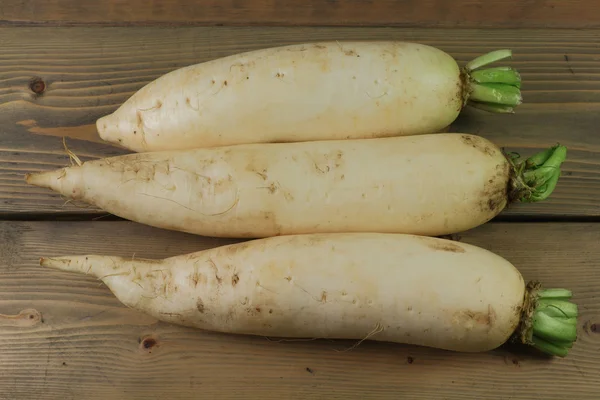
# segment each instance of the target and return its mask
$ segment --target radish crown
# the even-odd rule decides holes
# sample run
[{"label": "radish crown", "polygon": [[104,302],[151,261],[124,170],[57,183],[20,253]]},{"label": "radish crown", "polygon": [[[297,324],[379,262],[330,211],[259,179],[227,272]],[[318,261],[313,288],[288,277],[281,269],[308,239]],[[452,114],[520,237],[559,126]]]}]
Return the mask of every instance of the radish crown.
[{"label": "radish crown", "polygon": [[577,338],[577,324],[578,308],[576,304],[569,301],[572,295],[571,291],[564,289],[542,289],[538,282],[529,282],[527,288],[521,321],[513,340],[532,346],[545,353],[556,356],[565,357],[568,353]]},{"label": "radish crown", "polygon": [[512,56],[512,50],[496,50],[478,57],[469,62],[463,69],[463,80],[465,83],[463,96],[465,104],[491,112],[502,113],[513,113],[515,107],[522,103],[522,98],[520,88],[521,81],[520,74],[512,68],[508,67],[500,67],[479,69],[494,62],[508,58]]},{"label": "radish crown", "polygon": [[524,161],[519,161],[520,156],[515,153],[508,154],[507,157],[512,167],[512,177],[509,184],[508,194],[509,202],[519,201],[522,202],[535,202],[542,201],[548,198],[555,188],[561,174],[561,165],[566,159],[567,150],[565,146],[557,145],[532,156]]}]

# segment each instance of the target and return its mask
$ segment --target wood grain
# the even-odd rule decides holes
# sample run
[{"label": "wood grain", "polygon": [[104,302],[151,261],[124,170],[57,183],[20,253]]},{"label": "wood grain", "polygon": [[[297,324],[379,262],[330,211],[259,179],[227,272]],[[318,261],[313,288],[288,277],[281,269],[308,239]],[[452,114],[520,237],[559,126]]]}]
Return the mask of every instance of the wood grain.
[{"label": "wood grain", "polygon": [[148,316],[124,307],[103,284],[89,277],[38,267],[38,257],[90,253],[156,258],[186,253],[232,242],[158,230],[127,222],[0,222],[0,337],[0,399],[183,399],[187,398],[336,399],[433,399],[532,398],[594,400],[600,390],[600,362],[596,356],[600,346],[600,246],[600,224],[547,224],[491,223],[464,235],[460,240],[490,249],[513,262],[527,279],[540,279],[545,285],[571,288],[581,313],[578,340],[568,358],[547,358],[522,348],[506,347],[483,354],[461,354],[414,346],[367,342],[347,352],[353,341],[296,341],[284,342],[258,337],[218,334],[161,323]]},{"label": "wood grain", "polygon": [[[27,186],[22,179],[25,173],[38,170],[52,169],[68,165],[69,160],[63,149],[61,136],[66,135],[68,144],[83,160],[122,154],[123,150],[101,143],[94,128],[95,119],[112,111],[142,86],[161,75],[179,67],[253,49],[315,40],[388,39],[417,41],[436,46],[450,53],[462,64],[476,56],[492,49],[508,47],[514,49],[514,59],[508,63],[521,71],[524,81],[523,89],[525,102],[514,115],[496,115],[469,109],[451,126],[449,130],[476,133],[489,138],[501,146],[526,155],[560,142],[570,148],[564,175],[551,199],[542,203],[516,205],[502,215],[571,216],[600,216],[600,135],[595,134],[600,123],[600,60],[597,55],[600,38],[596,31],[536,30],[516,31],[502,30],[484,31],[478,30],[341,28],[184,28],[159,30],[147,28],[6,28],[0,30],[0,195],[0,215],[7,217],[22,213],[79,214],[99,213],[97,209],[69,203],[47,190]],[[44,81],[45,91],[36,95],[29,87],[35,78]]]},{"label": "wood grain", "polygon": [[282,2],[270,0],[154,0],[150,2],[139,0],[98,0],[75,3],[71,0],[3,0],[0,10],[0,18],[5,24],[24,25],[135,25],[288,25],[385,26],[488,27],[546,27],[579,28],[600,26],[600,6],[594,0],[532,0],[528,1],[512,0],[499,0],[492,2],[481,0],[380,0],[376,1],[352,0],[289,0]]}]

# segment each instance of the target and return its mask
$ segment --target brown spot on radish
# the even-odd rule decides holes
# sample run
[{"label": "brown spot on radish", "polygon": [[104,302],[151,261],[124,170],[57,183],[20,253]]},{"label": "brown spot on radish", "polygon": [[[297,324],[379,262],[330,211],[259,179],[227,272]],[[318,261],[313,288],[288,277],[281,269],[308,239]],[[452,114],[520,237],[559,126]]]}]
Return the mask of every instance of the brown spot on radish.
[{"label": "brown spot on radish", "polygon": [[593,323],[589,325],[589,328],[590,332],[595,333],[596,333],[600,332],[600,329],[596,323]]},{"label": "brown spot on radish", "polygon": [[262,172],[256,171],[254,171],[256,174],[260,176],[263,180],[267,180],[268,176],[267,178],[267,170],[265,169],[263,169]]},{"label": "brown spot on radish", "polygon": [[464,310],[456,312],[453,317],[454,321],[462,325],[470,325],[475,324],[488,326],[487,327],[489,331],[494,325],[496,321],[496,313],[493,307],[489,304],[487,312],[481,312],[469,310]]},{"label": "brown spot on radish", "polygon": [[216,279],[218,284],[220,285],[222,283],[222,279],[218,274],[219,271],[214,261],[210,258],[208,260],[209,265],[212,267],[213,271],[214,269],[215,279]]},{"label": "brown spot on radish", "polygon": [[291,282],[292,278],[291,276],[287,276],[283,279],[285,279],[289,282]]},{"label": "brown spot on radish", "polygon": [[274,182],[272,182],[268,187],[268,189],[269,193],[274,194],[278,191],[278,184]]},{"label": "brown spot on radish", "polygon": [[488,317],[487,321],[490,328],[494,326],[495,325],[497,316],[495,311],[493,307],[490,305],[488,305]]},{"label": "brown spot on radish", "polygon": [[259,307],[255,307],[255,309],[259,314],[261,312],[261,308]]},{"label": "brown spot on radish", "polygon": [[465,249],[460,245],[456,244],[444,239],[438,239],[430,237],[423,236],[418,238],[423,242],[430,248],[434,250],[441,251],[456,253],[464,253]]},{"label": "brown spot on radish", "polygon": [[324,174],[330,171],[330,167],[328,165],[320,166],[315,162],[313,162],[315,170],[319,173]]},{"label": "brown spot on radish", "polygon": [[200,272],[196,271],[189,276],[189,278],[192,285],[193,283],[194,288],[197,287],[198,284],[200,280],[199,273]]},{"label": "brown spot on radish", "polygon": [[224,86],[227,86],[228,84],[227,80],[224,81]]},{"label": "brown spot on radish", "polygon": [[318,49],[325,49],[326,47],[325,45],[319,44],[315,44],[314,47]]},{"label": "brown spot on radish", "polygon": [[235,272],[232,277],[232,286],[235,286],[239,281],[239,277]]},{"label": "brown spot on radish", "polygon": [[347,56],[352,56],[361,57],[353,50],[345,50],[344,53]]},{"label": "brown spot on radish", "polygon": [[492,198],[488,200],[488,207],[490,211],[494,211],[498,208],[499,204],[497,200]]},{"label": "brown spot on radish", "polygon": [[285,191],[284,194],[285,199],[290,202],[294,200],[294,196],[290,193],[291,192]]},{"label": "brown spot on radish", "polygon": [[415,359],[411,356],[408,356],[407,359],[407,363],[409,364],[413,364],[414,360]]},{"label": "brown spot on radish", "polygon": [[461,140],[466,144],[476,149],[489,156],[493,156],[495,154],[494,150],[491,146],[490,142],[483,138],[478,136],[472,135],[462,135]]},{"label": "brown spot on radish", "polygon": [[496,166],[496,173],[485,183],[484,188],[481,194],[480,208],[482,212],[489,214],[493,217],[503,210],[506,206],[509,200],[510,193],[509,188],[511,180],[510,175],[510,164],[506,161],[497,165]]},{"label": "brown spot on radish", "polygon": [[327,293],[326,291],[322,291],[321,296],[321,297],[320,301],[324,303],[328,302],[327,301]]},{"label": "brown spot on radish", "polygon": [[198,298],[197,302],[196,303],[197,310],[201,313],[204,313],[205,309],[204,303],[203,303],[202,299]]},{"label": "brown spot on radish", "polygon": [[269,309],[269,314],[272,314],[273,312],[273,310],[271,309]]}]

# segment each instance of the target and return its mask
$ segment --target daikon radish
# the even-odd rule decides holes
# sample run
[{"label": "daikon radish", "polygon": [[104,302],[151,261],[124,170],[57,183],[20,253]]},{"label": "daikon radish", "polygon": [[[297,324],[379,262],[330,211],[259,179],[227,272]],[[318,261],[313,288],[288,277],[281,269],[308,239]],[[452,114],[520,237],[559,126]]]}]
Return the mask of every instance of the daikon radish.
[{"label": "daikon radish", "polygon": [[102,280],[122,303],[163,321],[218,332],[292,338],[366,339],[412,344],[466,352],[479,352],[491,350],[511,340],[529,344],[550,354],[565,356],[576,339],[577,305],[568,301],[572,293],[562,289],[541,290],[538,283],[526,284],[518,270],[507,260],[482,248],[443,239],[397,234],[358,233],[281,236],[244,242],[159,260],[135,259],[95,255],[70,256],[40,259],[43,266],[92,275]]},{"label": "daikon radish", "polygon": [[478,57],[461,68],[451,56],[443,51],[423,44],[394,41],[362,41],[338,42],[334,41],[268,48],[229,56],[177,69],[162,76],[140,89],[114,112],[97,120],[97,129],[101,138],[137,152],[214,147],[237,144],[368,138],[435,133],[451,125],[466,104],[496,112],[511,112],[521,101],[519,73],[511,68],[501,67],[481,69],[489,64],[512,56],[511,50],[498,50]]},{"label": "daikon radish", "polygon": [[209,236],[247,238],[306,233],[363,232],[407,233],[435,236],[463,231],[487,222],[513,201],[532,202],[546,199],[556,186],[567,150],[562,146],[556,146],[523,161],[504,155],[500,148],[482,137],[464,134],[432,134],[404,137],[272,144],[254,144],[187,150],[137,153],[86,162],[82,165],[26,175],[29,184],[49,188],[69,198],[86,202],[120,217],[153,226]]}]

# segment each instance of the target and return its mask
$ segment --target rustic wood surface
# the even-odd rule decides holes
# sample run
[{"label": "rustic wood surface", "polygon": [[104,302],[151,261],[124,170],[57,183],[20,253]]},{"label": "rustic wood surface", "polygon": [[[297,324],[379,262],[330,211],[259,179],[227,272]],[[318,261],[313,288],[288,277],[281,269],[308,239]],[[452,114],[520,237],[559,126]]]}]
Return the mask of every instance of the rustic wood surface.
[{"label": "rustic wood surface", "polygon": [[123,154],[124,150],[101,143],[94,126],[95,119],[112,111],[142,86],[161,75],[179,67],[253,49],[315,40],[390,39],[418,41],[436,46],[448,52],[462,64],[487,51],[506,47],[514,49],[514,59],[507,61],[522,73],[524,103],[514,115],[495,115],[471,109],[466,110],[449,129],[454,132],[461,131],[479,134],[510,150],[528,155],[559,142],[569,147],[568,161],[559,185],[550,199],[542,203],[517,205],[504,212],[502,216],[583,217],[600,217],[600,135],[594,134],[600,124],[600,60],[597,55],[600,37],[596,31],[554,30],[481,30],[354,28],[213,28],[202,27],[173,29],[133,28],[0,28],[0,216],[13,217],[18,214],[101,214],[97,209],[69,203],[50,191],[26,185],[22,177],[28,172],[61,167],[69,163],[62,144],[62,136],[66,136],[71,149],[83,159]]},{"label": "rustic wood surface", "polygon": [[351,350],[352,341],[302,341],[284,342],[258,337],[217,334],[166,324],[123,306],[100,281],[83,275],[40,268],[37,263],[40,256],[93,253],[158,258],[195,251],[232,242],[159,230],[127,222],[0,222],[0,307],[0,399],[230,399],[234,398],[275,399],[341,398],[372,399],[396,398],[433,399],[597,399],[600,390],[598,350],[600,346],[600,307],[597,287],[600,283],[600,225],[567,223],[491,223],[463,235],[459,240],[487,248],[505,257],[518,267],[526,279],[540,279],[545,285],[571,288],[580,310],[578,340],[567,358],[547,358],[526,349],[508,346],[482,354],[462,354],[414,346],[366,342]]},{"label": "rustic wood surface", "polygon": [[312,25],[378,26],[511,27],[527,27],[580,28],[600,26],[600,5],[594,0],[499,0],[492,2],[484,0],[380,0],[376,1],[358,0],[288,0],[284,1],[262,0],[154,0],[149,2],[141,0],[101,0],[77,2],[70,0],[3,0],[0,6],[0,20],[5,24],[23,25],[27,24],[54,25],[183,25]]},{"label": "rustic wood surface", "polygon": [[[600,2],[589,0],[500,0],[493,2],[481,0],[379,0],[291,0],[283,2],[260,0],[102,0],[77,3],[72,0],[3,0],[0,4],[0,400],[59,399],[353,399],[598,399],[600,364],[596,355],[600,349],[600,152],[600,30]],[[480,134],[508,149],[528,155],[559,142],[570,149],[557,190],[547,202],[514,206],[500,215],[500,220],[460,234],[459,240],[486,248],[512,261],[527,279],[540,279],[545,285],[571,288],[580,311],[577,343],[567,358],[548,358],[524,348],[508,346],[483,354],[464,354],[419,347],[365,341],[351,351],[352,341],[280,341],[257,337],[217,334],[166,324],[123,306],[102,283],[90,277],[40,268],[37,261],[43,256],[91,253],[160,258],[231,243],[227,240],[188,235],[112,219],[105,212],[82,204],[68,203],[50,191],[25,185],[24,173],[58,168],[70,163],[61,139],[83,160],[122,154],[127,151],[101,142],[93,125],[97,118],[111,112],[143,85],[176,68],[252,49],[312,40],[391,39],[417,41],[442,48],[463,64],[481,53],[500,48],[512,48],[515,58],[507,62],[522,72],[524,103],[514,115],[495,115],[468,109],[447,130]],[[518,223],[536,219],[554,221],[545,223]]]}]

